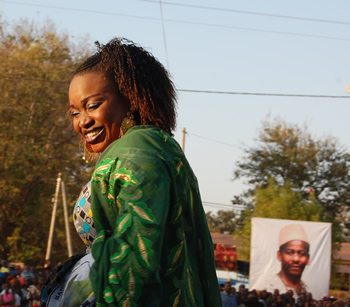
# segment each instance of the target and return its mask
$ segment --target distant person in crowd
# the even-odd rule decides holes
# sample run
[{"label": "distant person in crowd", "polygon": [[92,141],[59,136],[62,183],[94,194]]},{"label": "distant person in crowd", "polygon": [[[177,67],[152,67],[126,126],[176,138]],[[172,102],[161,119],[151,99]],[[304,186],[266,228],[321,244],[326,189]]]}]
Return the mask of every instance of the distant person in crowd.
[{"label": "distant person in crowd", "polygon": [[245,285],[243,284],[242,283],[239,287],[238,291],[242,294],[243,294],[245,289]]},{"label": "distant person in crowd", "polygon": [[275,297],[275,301],[274,302],[276,303],[277,307],[283,307],[285,304],[283,296],[280,294],[279,294]]},{"label": "distant person in crowd", "polygon": [[277,258],[279,262],[281,262],[281,271],[271,278],[266,282],[267,290],[272,292],[277,289],[281,292],[285,293],[289,290],[293,290],[293,296],[296,296],[298,288],[305,293],[307,290],[307,286],[301,279],[305,267],[309,264],[310,258],[309,249],[310,251],[310,245],[308,237],[302,225],[300,224],[288,224],[281,229],[279,235],[279,249],[277,252]]},{"label": "distant person in crowd", "polygon": [[5,278],[5,274],[1,272],[0,273],[0,293],[3,289],[3,284],[5,283],[6,279]]},{"label": "distant person in crowd", "polygon": [[40,306],[40,298],[42,287],[42,286],[44,282],[43,280],[40,280],[41,284],[40,286],[38,279],[35,277],[33,279],[32,277],[32,282],[30,286],[28,287],[27,292],[27,299],[29,304],[28,305],[29,307]]},{"label": "distant person in crowd", "polygon": [[11,285],[13,283],[17,282],[17,277],[16,273],[12,271],[8,276],[6,281]]},{"label": "distant person in crowd", "polygon": [[20,307],[21,305],[21,300],[22,300],[20,288],[19,281],[15,281],[17,282],[13,282],[10,284],[11,290],[14,296],[14,307]]},{"label": "distant person in crowd", "polygon": [[13,274],[17,276],[17,272],[16,267],[14,264],[10,264],[9,267],[10,274]]},{"label": "distant person in crowd", "polygon": [[237,301],[236,297],[232,292],[231,282],[229,281],[227,281],[224,286],[224,291],[221,292],[222,306],[225,307],[237,307]]},{"label": "distant person in crowd", "polygon": [[39,277],[38,274],[37,268],[35,266],[31,266],[30,268],[30,272],[32,276],[32,279],[34,277],[38,278]]},{"label": "distant person in crowd", "polygon": [[292,306],[295,304],[295,299],[293,297],[293,292],[292,290],[288,290],[284,295],[284,299],[286,304],[288,304]]},{"label": "distant person in crowd", "polygon": [[22,297],[23,302],[24,304],[22,305],[26,307],[29,306],[29,298],[28,289],[32,283],[32,281],[31,277],[26,277],[25,279],[24,277],[24,282],[22,286],[21,284]]},{"label": "distant person in crowd", "polygon": [[8,283],[5,283],[4,286],[4,290],[1,292],[0,297],[0,306],[3,307],[13,307],[15,303],[14,295],[12,292]]},{"label": "distant person in crowd", "polygon": [[247,299],[245,303],[245,306],[248,307],[263,307],[264,305],[263,303],[259,302],[257,293],[253,291],[248,294]]},{"label": "distant person in crowd", "polygon": [[244,295],[246,288],[245,290],[245,285],[243,284],[241,284],[238,289],[238,291],[236,295],[238,306],[240,306],[244,305],[243,303],[243,299]]},{"label": "distant person in crowd", "polygon": [[1,261],[1,265],[0,272],[5,273],[9,273],[10,271],[8,267],[8,263],[6,259],[2,259]]},{"label": "distant person in crowd", "polygon": [[294,297],[295,297],[295,303],[296,303],[301,294],[301,289],[300,288],[296,288],[295,290],[295,294],[296,293]]},{"label": "distant person in crowd", "polygon": [[28,277],[32,278],[33,277],[33,273],[31,272],[30,267],[29,265],[24,265],[24,268],[22,272],[21,271],[21,275],[24,279]]},{"label": "distant person in crowd", "polygon": [[315,304],[316,302],[315,298],[314,300],[311,292],[307,292],[305,297],[305,301],[311,304]]},{"label": "distant person in crowd", "polygon": [[263,291],[259,291],[258,294],[259,302],[263,304],[264,306],[265,307],[269,306],[268,305],[269,295],[267,291],[265,290],[261,290]]},{"label": "distant person in crowd", "polygon": [[279,289],[274,289],[273,293],[273,297],[275,301],[277,297],[278,296],[280,295]]}]

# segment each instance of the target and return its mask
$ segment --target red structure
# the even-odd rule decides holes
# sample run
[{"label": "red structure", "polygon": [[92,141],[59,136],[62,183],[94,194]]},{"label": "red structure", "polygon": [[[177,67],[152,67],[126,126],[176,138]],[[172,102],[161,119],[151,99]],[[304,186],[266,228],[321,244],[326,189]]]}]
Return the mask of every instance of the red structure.
[{"label": "red structure", "polygon": [[222,268],[230,270],[234,270],[236,269],[237,259],[236,247],[227,246],[220,244],[214,244],[214,251],[215,263],[217,268]]}]

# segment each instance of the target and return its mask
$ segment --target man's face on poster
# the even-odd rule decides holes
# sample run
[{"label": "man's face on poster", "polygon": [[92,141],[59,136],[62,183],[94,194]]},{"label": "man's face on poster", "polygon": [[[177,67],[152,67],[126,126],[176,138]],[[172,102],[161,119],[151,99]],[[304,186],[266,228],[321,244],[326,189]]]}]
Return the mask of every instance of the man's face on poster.
[{"label": "man's face on poster", "polygon": [[299,240],[293,240],[288,242],[281,246],[277,254],[278,258],[282,265],[282,269],[284,273],[288,276],[292,277],[300,277],[305,268],[305,266],[309,264],[309,246],[306,242]]}]

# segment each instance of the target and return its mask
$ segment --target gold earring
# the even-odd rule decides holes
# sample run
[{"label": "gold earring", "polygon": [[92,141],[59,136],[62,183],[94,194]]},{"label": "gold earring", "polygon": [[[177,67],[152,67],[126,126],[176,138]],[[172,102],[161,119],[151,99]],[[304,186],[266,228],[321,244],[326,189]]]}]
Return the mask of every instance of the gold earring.
[{"label": "gold earring", "polygon": [[125,135],[127,131],[131,128],[136,125],[136,121],[134,120],[133,109],[130,109],[126,116],[123,120],[120,127],[120,132],[119,136],[120,138],[124,135]]},{"label": "gold earring", "polygon": [[94,153],[93,148],[92,150],[91,144],[90,144],[85,141],[85,150],[86,150],[90,153]]},{"label": "gold earring", "polygon": [[93,150],[91,146],[91,144],[87,143],[84,139],[84,154],[82,158],[87,163],[94,160],[98,157],[98,153],[97,155]]}]

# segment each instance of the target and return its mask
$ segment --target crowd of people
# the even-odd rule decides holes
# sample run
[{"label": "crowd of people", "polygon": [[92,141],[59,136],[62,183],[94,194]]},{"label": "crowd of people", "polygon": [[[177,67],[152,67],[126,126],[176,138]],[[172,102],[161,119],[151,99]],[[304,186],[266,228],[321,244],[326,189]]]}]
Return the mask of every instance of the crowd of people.
[{"label": "crowd of people", "polygon": [[307,292],[303,289],[298,289],[297,294],[293,297],[293,291],[290,290],[284,293],[280,293],[277,289],[272,292],[269,292],[265,290],[260,291],[247,289],[244,284],[241,284],[237,291],[236,288],[231,286],[231,282],[227,281],[224,285],[220,285],[220,289],[223,307],[291,307],[295,306],[306,307],[350,307],[350,298],[347,298],[345,301],[336,299],[332,297],[325,297],[320,300],[315,300],[310,292]]},{"label": "crowd of people", "polygon": [[25,265],[23,267],[19,265],[9,264],[7,260],[3,259],[0,263],[0,307],[31,307],[40,306],[40,297],[42,288],[50,273],[49,269],[40,270],[33,266]]},{"label": "crowd of people", "polygon": [[[243,283],[237,288],[231,286],[231,282],[227,281],[224,285],[219,285],[223,307],[295,307],[350,307],[350,297],[344,301],[331,297],[325,297],[321,300],[317,300],[313,298],[311,293],[307,292],[303,289],[297,289],[297,295],[293,297],[293,293],[291,290],[281,294],[276,288],[273,292],[253,290],[249,290]],[[38,269],[33,266],[8,264],[8,261],[3,259],[0,263],[0,307],[4,307],[8,306],[15,307],[33,307],[40,306],[40,295],[44,284],[51,272],[49,268],[43,269]]]}]

